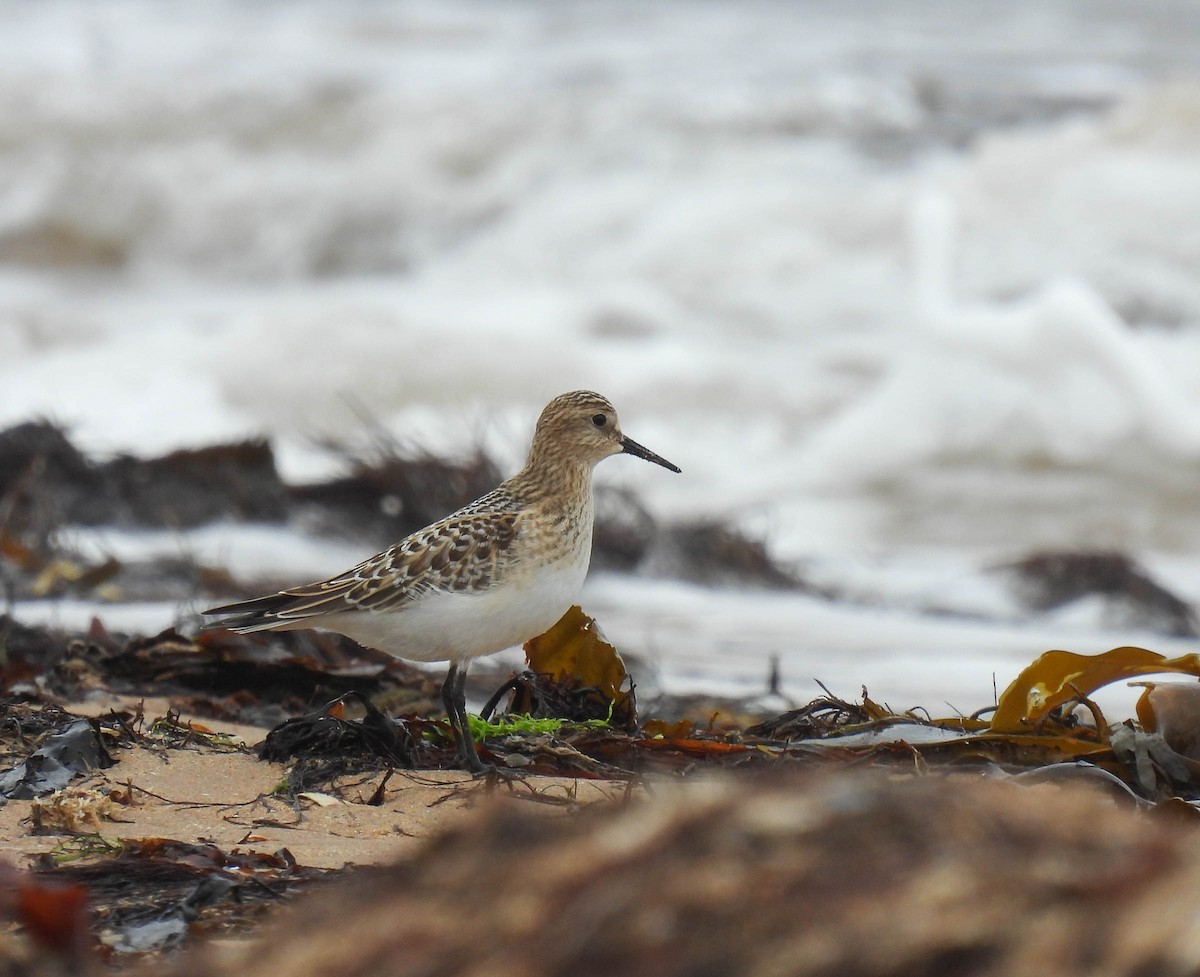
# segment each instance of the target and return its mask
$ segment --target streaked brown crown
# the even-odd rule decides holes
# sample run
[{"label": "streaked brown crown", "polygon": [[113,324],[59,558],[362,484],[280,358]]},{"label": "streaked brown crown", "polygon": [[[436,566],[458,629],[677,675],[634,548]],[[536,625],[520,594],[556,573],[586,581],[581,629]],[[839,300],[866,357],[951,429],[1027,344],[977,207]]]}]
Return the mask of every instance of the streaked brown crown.
[{"label": "streaked brown crown", "polygon": [[526,468],[557,466],[589,469],[601,460],[622,451],[622,437],[615,409],[608,399],[592,391],[580,390],[558,396],[544,408],[536,425]]}]

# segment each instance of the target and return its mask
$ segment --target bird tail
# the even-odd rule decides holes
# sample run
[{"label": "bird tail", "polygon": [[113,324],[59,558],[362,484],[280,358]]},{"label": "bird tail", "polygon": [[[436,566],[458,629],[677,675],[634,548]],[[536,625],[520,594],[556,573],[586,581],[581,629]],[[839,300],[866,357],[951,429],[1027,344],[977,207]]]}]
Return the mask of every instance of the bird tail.
[{"label": "bird tail", "polygon": [[202,614],[208,616],[222,615],[221,619],[204,624],[205,630],[226,629],[241,633],[281,629],[295,626],[294,622],[280,616],[282,612],[296,603],[296,597],[285,593],[279,593],[273,595],[242,601],[205,610]]}]

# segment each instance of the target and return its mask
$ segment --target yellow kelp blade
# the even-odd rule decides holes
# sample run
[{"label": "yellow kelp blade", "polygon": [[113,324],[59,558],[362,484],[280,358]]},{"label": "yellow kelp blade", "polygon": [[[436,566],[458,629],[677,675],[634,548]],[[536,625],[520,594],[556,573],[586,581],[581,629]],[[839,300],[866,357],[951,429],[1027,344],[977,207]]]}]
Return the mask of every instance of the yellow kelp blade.
[{"label": "yellow kelp blade", "polygon": [[1113,682],[1153,673],[1176,672],[1200,677],[1200,656],[1191,653],[1172,660],[1144,648],[1123,646],[1098,655],[1083,655],[1060,650],[1047,651],[1023,670],[1001,695],[990,725],[991,733],[1023,732],[1058,706],[1081,695],[1089,695],[1097,689]]},{"label": "yellow kelp blade", "polygon": [[628,673],[614,646],[606,639],[595,620],[583,612],[579,606],[573,606],[549,631],[525,643],[524,649],[529,667],[534,671],[552,677],[555,681],[575,687],[594,688],[612,704],[611,714],[615,725],[633,710],[632,689],[624,687],[629,683]]}]

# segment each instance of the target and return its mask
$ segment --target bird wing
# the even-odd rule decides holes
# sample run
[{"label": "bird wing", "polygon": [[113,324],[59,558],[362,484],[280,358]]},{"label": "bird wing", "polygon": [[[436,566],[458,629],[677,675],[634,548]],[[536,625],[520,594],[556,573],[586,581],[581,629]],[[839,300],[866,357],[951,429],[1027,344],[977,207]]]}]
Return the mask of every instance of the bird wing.
[{"label": "bird wing", "polygon": [[477,503],[407,537],[342,574],[318,582],[285,590],[273,595],[214,608],[203,613],[229,616],[211,625],[239,631],[267,630],[282,624],[336,612],[357,611],[399,611],[432,590],[455,593],[474,593],[499,581],[509,563],[509,551],[519,527],[519,512],[484,508]]}]

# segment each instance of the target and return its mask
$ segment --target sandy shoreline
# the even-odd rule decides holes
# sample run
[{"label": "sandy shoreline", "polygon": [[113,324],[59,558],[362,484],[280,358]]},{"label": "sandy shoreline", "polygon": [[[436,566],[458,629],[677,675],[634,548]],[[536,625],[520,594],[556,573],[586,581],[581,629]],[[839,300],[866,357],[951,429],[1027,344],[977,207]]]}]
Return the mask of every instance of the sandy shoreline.
[{"label": "sandy shoreline", "polygon": [[[628,783],[528,775],[510,783],[474,780],[464,772],[448,770],[395,770],[389,775],[381,805],[366,804],[386,774],[364,775],[360,786],[344,789],[345,800],[322,794],[317,800],[300,799],[294,804],[272,792],[286,780],[287,764],[265,762],[247,752],[217,751],[198,743],[194,746],[160,751],[137,745],[112,751],[117,765],[72,783],[71,790],[130,791],[133,804],[115,804],[113,818],[99,825],[99,833],[111,839],[162,837],[187,842],[208,841],[227,851],[236,848],[270,852],[286,847],[300,865],[330,869],[387,862],[405,854],[484,801],[519,804],[547,812],[625,796]],[[0,807],[0,857],[18,865],[27,857],[51,851],[65,839],[61,835],[33,833],[30,817],[32,801],[10,800]],[[205,718],[194,720],[208,730],[228,734],[248,746],[262,739],[265,730]],[[67,705],[67,711],[87,716],[138,703],[128,697],[106,697],[101,701]],[[144,707],[150,717],[162,703],[146,699]]]}]

